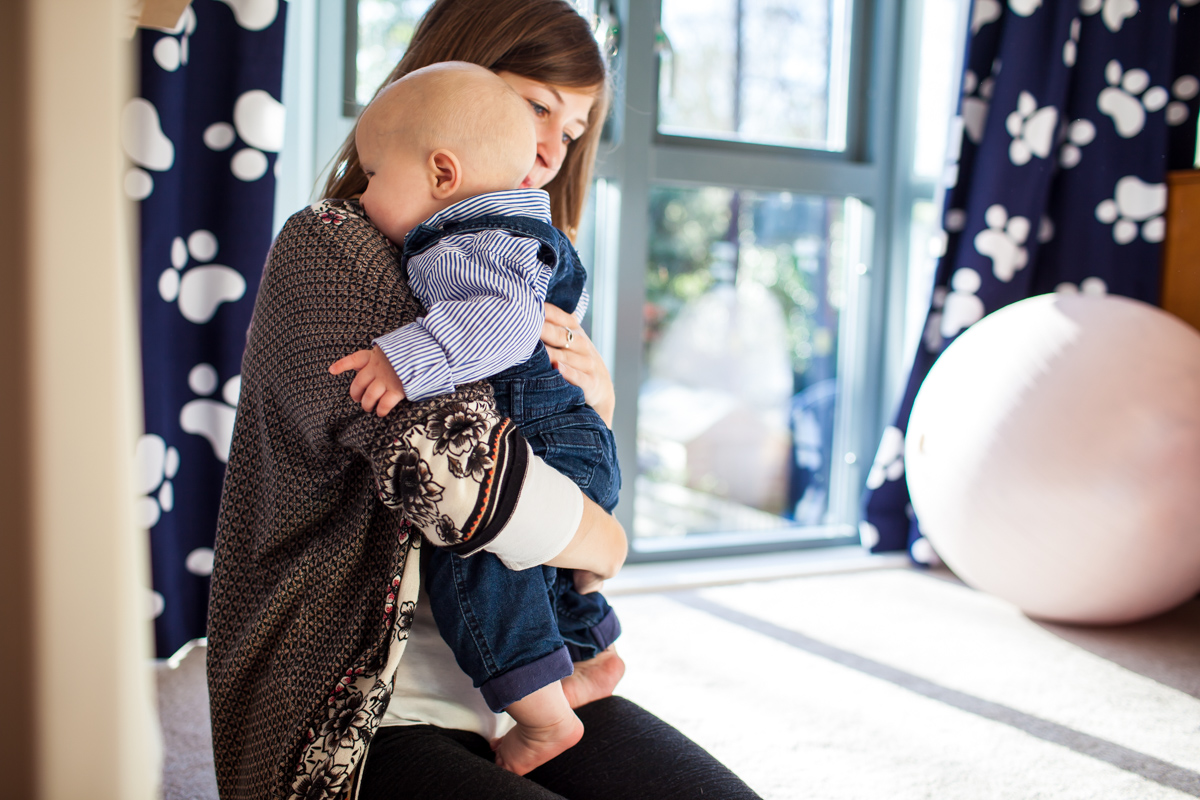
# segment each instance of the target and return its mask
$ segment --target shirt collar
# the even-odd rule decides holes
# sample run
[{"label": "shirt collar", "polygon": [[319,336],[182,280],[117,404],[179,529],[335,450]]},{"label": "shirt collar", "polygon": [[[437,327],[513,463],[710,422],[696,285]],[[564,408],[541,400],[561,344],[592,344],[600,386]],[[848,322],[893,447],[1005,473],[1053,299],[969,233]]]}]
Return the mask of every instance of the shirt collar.
[{"label": "shirt collar", "polygon": [[487,215],[524,216],[534,218],[551,225],[551,215],[549,197],[546,191],[539,189],[516,189],[478,195],[459,202],[437,213],[425,221],[425,225],[440,227],[445,224]]}]

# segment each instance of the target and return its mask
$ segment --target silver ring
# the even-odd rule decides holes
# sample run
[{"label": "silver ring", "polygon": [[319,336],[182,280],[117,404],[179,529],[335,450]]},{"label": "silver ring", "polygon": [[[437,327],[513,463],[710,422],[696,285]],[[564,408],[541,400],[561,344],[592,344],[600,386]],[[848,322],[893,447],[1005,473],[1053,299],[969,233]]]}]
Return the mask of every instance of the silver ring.
[{"label": "silver ring", "polygon": [[569,328],[564,328],[566,335],[566,342],[563,349],[569,349],[573,341],[574,337],[573,331]]}]

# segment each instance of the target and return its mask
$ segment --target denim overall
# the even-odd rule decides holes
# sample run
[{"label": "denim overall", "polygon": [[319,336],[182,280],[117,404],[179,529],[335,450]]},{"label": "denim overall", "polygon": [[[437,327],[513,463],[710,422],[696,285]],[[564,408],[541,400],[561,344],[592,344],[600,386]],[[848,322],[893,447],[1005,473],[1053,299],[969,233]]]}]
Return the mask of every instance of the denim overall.
[{"label": "denim overall", "polygon": [[[492,710],[497,712],[537,689],[573,674],[572,662],[593,657],[616,639],[621,630],[615,614],[600,593],[581,594],[575,591],[571,571],[542,566],[520,571],[509,570],[493,554],[482,551],[464,558],[428,546],[421,549],[433,616],[443,637]],[[596,412],[585,403],[582,390],[568,383],[552,365],[543,343],[539,342],[528,360],[489,378],[498,411],[515,422],[537,456],[575,482],[587,496],[610,513],[618,498],[620,475],[612,433]],[[570,313],[578,306],[587,274],[568,238],[549,224],[529,217],[493,215],[450,223],[441,228],[420,225],[405,236],[403,264],[446,236],[500,229],[542,242],[537,258],[554,269],[547,288],[547,301]]]}]

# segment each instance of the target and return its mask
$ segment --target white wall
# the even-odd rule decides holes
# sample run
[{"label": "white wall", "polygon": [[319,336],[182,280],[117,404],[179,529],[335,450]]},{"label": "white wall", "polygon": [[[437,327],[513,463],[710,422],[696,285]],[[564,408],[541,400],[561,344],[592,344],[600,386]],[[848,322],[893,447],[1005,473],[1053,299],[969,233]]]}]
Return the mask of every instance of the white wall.
[{"label": "white wall", "polygon": [[118,0],[25,0],[6,3],[0,48],[21,62],[5,81],[21,84],[0,94],[0,137],[19,146],[2,157],[9,162],[0,181],[1,215],[21,220],[21,226],[7,226],[3,267],[6,308],[18,310],[16,329],[5,339],[7,373],[0,402],[12,449],[2,455],[19,466],[24,491],[0,495],[0,528],[26,561],[18,597],[6,597],[5,616],[24,620],[27,637],[7,638],[0,654],[0,676],[18,676],[28,714],[9,715],[8,731],[27,740],[18,750],[2,747],[6,797],[148,800],[156,795],[159,761],[151,666],[151,628],[146,608],[148,565],[147,535],[133,526],[132,452],[139,428],[131,210],[120,190],[124,163],[119,138],[119,113],[131,87],[130,44],[123,36],[125,3]]}]

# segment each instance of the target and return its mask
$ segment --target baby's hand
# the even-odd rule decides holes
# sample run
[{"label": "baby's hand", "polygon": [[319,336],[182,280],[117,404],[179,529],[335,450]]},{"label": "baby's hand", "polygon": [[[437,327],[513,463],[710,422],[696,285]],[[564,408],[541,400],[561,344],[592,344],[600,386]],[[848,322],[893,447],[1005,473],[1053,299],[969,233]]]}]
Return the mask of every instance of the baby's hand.
[{"label": "baby's hand", "polygon": [[377,345],[368,350],[360,350],[335,362],[329,369],[330,374],[337,375],[350,370],[358,372],[350,387],[350,396],[356,402],[360,403],[364,411],[373,411],[380,417],[386,416],[405,396],[404,388],[389,361]]}]

